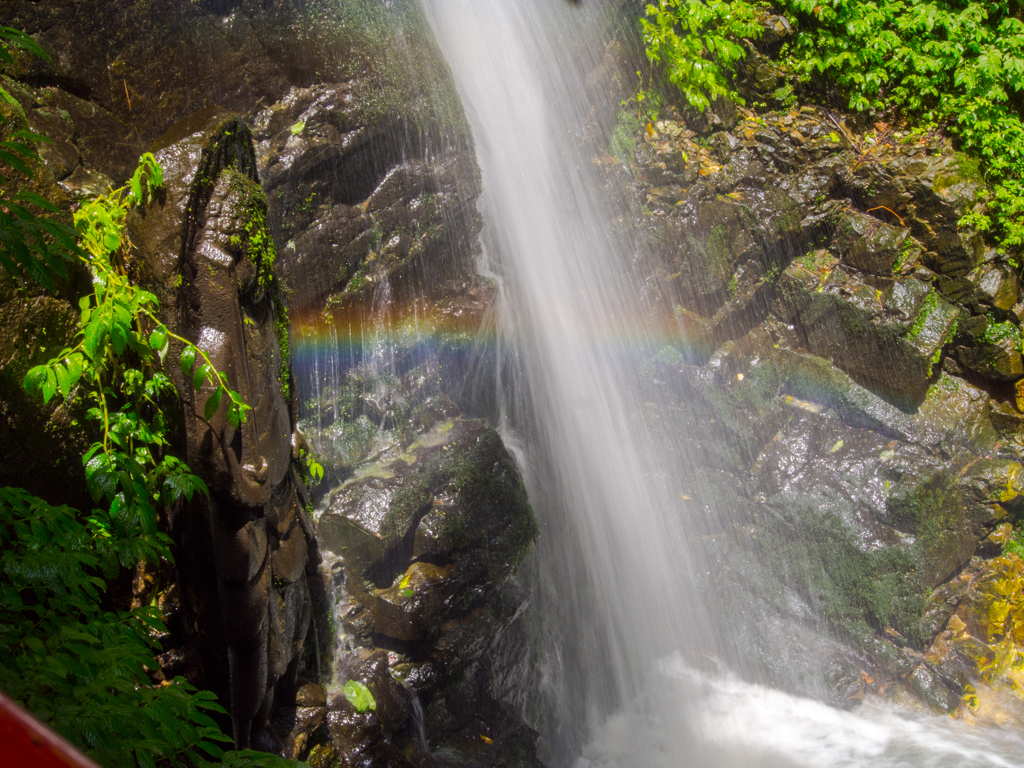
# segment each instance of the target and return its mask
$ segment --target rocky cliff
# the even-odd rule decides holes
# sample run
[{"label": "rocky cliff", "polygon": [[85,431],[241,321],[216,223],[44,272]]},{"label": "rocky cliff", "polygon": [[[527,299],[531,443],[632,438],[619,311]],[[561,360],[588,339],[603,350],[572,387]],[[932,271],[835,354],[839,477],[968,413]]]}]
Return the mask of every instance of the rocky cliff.
[{"label": "rocky cliff", "polygon": [[[472,273],[478,232],[480,180],[454,87],[413,3],[211,0],[204,2],[14,2],[0,11],[0,22],[27,30],[55,54],[53,65],[27,61],[4,85],[24,107],[31,128],[48,136],[39,188],[64,208],[126,179],[140,151],[159,148],[170,182],[162,209],[133,224],[139,278],[150,282],[180,329],[200,341],[208,328],[236,341],[223,347],[225,369],[245,383],[257,412],[250,435],[199,418],[184,385],[179,446],[211,483],[212,505],[178,512],[176,584],[153,595],[170,618],[162,674],[188,673],[216,690],[235,713],[237,739],[318,765],[534,765],[534,734],[511,703],[525,639],[519,614],[529,598],[515,576],[538,531],[514,460],[485,421],[489,383],[469,361],[495,289]],[[974,164],[940,134],[860,121],[785,93],[786,74],[753,49],[742,72],[756,112],[719,104],[705,116],[669,110],[646,126],[625,109],[617,126],[586,126],[608,192],[631,214],[616,223],[624,252],[645,269],[650,302],[672,337],[646,364],[654,390],[648,420],[689,474],[677,511],[702,522],[709,592],[722,608],[719,648],[744,648],[745,674],[847,706],[869,694],[973,718],[1017,719],[1024,643],[1024,566],[1013,538],[1023,490],[1020,254],[1000,252],[962,221],[983,202],[985,185]],[[81,497],[74,413],[33,410],[19,398],[20,377],[72,333],[75,280],[54,299],[3,286],[3,447],[5,482],[44,489],[54,470],[69,478],[67,498]],[[628,41],[613,44],[592,83],[595,103],[616,105],[633,70]],[[315,372],[317,335],[331,338],[342,365],[329,376]],[[285,304],[306,342],[290,369]],[[309,452],[324,466],[323,480],[307,488]]]},{"label": "rocky cliff", "polygon": [[[634,102],[622,109],[610,143],[594,143],[594,162],[632,219],[615,222],[624,246],[644,262],[652,306],[679,337],[647,362],[655,384],[648,421],[690,473],[679,514],[702,518],[709,591],[724,616],[720,642],[752,676],[845,705],[872,694],[965,717],[1020,722],[1020,548],[1014,539],[1022,491],[1022,469],[1021,254],[998,250],[967,222],[984,206],[988,191],[976,164],[939,132],[867,121],[831,108],[820,94],[793,95],[800,86],[764,54],[789,30],[770,18],[761,51],[751,46],[739,72],[740,90],[755,110],[719,102],[704,116],[670,103],[645,126]],[[595,90],[629,96],[636,64],[628,34],[610,47],[603,68],[594,74]]]},{"label": "rocky cliff", "polygon": [[[54,55],[52,64],[26,59],[2,82],[24,108],[30,129],[49,137],[36,185],[63,209],[125,180],[141,151],[155,151],[166,181],[159,203],[130,223],[135,249],[129,271],[157,294],[171,329],[201,346],[253,408],[245,424],[231,425],[222,406],[210,419],[203,410],[211,388],[197,390],[175,369],[181,408],[177,447],[210,488],[210,496],[167,511],[166,523],[176,542],[176,566],[165,573],[139,573],[134,599],[158,602],[169,625],[157,678],[179,674],[215,691],[230,712],[235,742],[324,765],[437,765],[429,753],[443,750],[448,764],[534,764],[534,734],[503,701],[506,691],[492,680],[508,657],[509,627],[527,598],[513,578],[538,531],[517,468],[497,434],[482,421],[460,416],[459,370],[446,350],[421,337],[402,349],[388,371],[355,361],[346,376],[345,397],[313,391],[291,373],[289,321],[370,323],[382,291],[431,315],[464,317],[471,335],[493,294],[472,272],[480,221],[475,205],[479,184],[472,143],[449,75],[415,3],[213,2],[7,3],[0,23],[26,30]],[[83,497],[75,447],[87,442],[69,413],[32,407],[17,394],[24,370],[64,344],[73,329],[75,280],[54,299],[11,285],[5,295],[5,452],[33,455],[4,480],[45,494],[56,464],[74,499]],[[309,440],[295,430],[300,393],[339,411],[308,422]],[[311,449],[328,468],[315,494],[328,508],[316,527],[307,482]]]}]

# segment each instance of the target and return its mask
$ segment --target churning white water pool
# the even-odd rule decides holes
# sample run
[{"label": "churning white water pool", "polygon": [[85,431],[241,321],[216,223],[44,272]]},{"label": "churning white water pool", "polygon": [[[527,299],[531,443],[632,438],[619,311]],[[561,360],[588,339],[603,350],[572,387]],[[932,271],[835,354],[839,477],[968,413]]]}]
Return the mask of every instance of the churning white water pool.
[{"label": "churning white water pool", "polygon": [[[727,675],[711,675],[689,668],[678,656],[661,660],[649,690],[625,709],[611,716],[576,761],[575,768],[844,768],[1007,768],[1024,765],[1024,741],[1018,731],[971,725],[928,713],[918,713],[870,697],[854,711],[839,710],[820,702],[749,683]],[[636,743],[644,745],[638,754]]]}]

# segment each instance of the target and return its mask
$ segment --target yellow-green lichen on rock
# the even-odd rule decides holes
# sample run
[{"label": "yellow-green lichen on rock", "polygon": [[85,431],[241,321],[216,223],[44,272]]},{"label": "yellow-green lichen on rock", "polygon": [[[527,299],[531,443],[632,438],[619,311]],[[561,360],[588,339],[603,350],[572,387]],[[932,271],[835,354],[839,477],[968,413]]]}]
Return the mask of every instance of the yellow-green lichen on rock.
[{"label": "yellow-green lichen on rock", "polygon": [[963,687],[962,714],[997,723],[1016,722],[1020,726],[1018,710],[1024,712],[1024,579],[1024,561],[1017,554],[1005,554],[988,560],[975,560],[941,592],[937,591],[931,601],[942,601],[951,592],[959,594],[954,612],[925,655],[925,661],[936,667],[960,663],[968,679]]}]

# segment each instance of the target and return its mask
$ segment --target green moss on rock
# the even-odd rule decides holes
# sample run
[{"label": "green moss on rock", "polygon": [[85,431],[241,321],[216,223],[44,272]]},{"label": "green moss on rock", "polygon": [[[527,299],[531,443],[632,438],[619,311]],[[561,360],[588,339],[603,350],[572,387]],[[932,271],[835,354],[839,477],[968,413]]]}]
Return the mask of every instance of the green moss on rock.
[{"label": "green moss on rock", "polygon": [[909,484],[889,498],[887,506],[894,527],[918,537],[914,546],[921,559],[921,582],[927,586],[937,586],[970,559],[977,546],[958,481],[950,471],[942,469],[914,484]]}]

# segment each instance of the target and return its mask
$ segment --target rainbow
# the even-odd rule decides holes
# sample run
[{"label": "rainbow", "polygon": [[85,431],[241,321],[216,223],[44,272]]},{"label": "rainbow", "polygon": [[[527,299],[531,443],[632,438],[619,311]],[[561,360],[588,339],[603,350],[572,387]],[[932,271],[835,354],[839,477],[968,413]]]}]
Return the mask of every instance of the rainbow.
[{"label": "rainbow", "polygon": [[[484,296],[459,295],[450,299],[428,300],[421,297],[374,308],[366,302],[344,306],[325,306],[320,309],[298,310],[291,317],[291,348],[293,364],[299,373],[310,370],[313,365],[332,359],[332,367],[353,367],[385,346],[405,350],[418,349],[424,352],[444,350],[461,354],[487,354],[496,348],[499,338],[493,291]],[[670,347],[686,354],[704,346],[700,342],[706,327],[693,314],[662,310],[626,317],[603,317],[563,341],[568,349],[579,345],[599,347],[615,355],[630,356],[648,356]],[[505,328],[506,337],[514,346],[530,342],[514,329]]]}]

